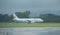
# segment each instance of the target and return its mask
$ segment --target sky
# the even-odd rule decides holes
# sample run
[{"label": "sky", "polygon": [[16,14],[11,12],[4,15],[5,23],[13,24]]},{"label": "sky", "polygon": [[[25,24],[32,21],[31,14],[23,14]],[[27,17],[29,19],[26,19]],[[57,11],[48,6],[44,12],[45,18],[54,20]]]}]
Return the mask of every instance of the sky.
[{"label": "sky", "polygon": [[60,0],[0,0],[0,13],[5,14],[3,13],[12,14],[16,12],[22,12],[28,10],[32,11],[31,12],[31,15],[35,16],[33,15],[38,16],[36,15],[41,14],[51,13],[55,14],[60,15]]}]

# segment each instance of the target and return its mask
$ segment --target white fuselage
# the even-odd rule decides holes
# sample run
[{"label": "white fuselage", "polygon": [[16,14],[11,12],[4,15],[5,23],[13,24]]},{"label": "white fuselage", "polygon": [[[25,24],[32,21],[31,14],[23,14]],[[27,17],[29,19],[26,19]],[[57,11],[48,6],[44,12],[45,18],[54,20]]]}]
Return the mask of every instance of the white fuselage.
[{"label": "white fuselage", "polygon": [[35,22],[43,22],[43,20],[38,18],[17,18],[13,20],[17,21],[26,22],[34,23]]},{"label": "white fuselage", "polygon": [[45,21],[40,18],[18,18],[14,13],[13,16],[14,17],[13,20],[15,21],[26,22],[34,23],[35,22],[41,22]]}]

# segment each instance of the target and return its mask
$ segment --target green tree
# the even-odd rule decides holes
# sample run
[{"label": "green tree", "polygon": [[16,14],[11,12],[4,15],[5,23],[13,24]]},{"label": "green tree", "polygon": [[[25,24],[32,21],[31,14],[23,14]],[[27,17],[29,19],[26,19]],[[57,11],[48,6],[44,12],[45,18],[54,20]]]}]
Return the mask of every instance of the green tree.
[{"label": "green tree", "polygon": [[26,11],[24,12],[16,12],[15,14],[20,18],[29,18],[30,12],[31,11]]},{"label": "green tree", "polygon": [[8,22],[9,21],[9,17],[8,14],[0,14],[0,22]]},{"label": "green tree", "polygon": [[9,18],[8,14],[4,14],[2,19],[3,19],[4,22],[9,22]]},{"label": "green tree", "polygon": [[4,15],[0,14],[0,22],[3,22],[3,16]]},{"label": "green tree", "polygon": [[53,14],[43,14],[45,15],[40,15],[39,18],[41,18],[46,22],[60,22],[60,16]]}]

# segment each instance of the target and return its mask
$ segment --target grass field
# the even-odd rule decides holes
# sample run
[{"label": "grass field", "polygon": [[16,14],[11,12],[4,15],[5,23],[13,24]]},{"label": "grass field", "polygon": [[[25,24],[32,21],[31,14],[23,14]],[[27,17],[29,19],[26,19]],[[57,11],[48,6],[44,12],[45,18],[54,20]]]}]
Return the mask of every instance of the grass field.
[{"label": "grass field", "polygon": [[0,28],[11,27],[60,27],[60,23],[46,23],[34,24],[28,24],[24,23],[26,24],[20,23],[0,23]]}]

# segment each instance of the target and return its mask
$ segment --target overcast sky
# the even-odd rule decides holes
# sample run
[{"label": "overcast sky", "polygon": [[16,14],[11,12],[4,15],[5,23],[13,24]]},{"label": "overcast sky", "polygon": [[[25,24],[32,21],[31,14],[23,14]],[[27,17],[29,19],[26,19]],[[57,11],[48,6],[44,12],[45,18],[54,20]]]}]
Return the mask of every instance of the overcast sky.
[{"label": "overcast sky", "polygon": [[16,12],[24,11],[29,10],[31,11],[32,15],[36,15],[40,13],[40,14],[43,13],[44,14],[45,13],[49,13],[60,14],[60,0],[0,0],[0,13],[6,13],[10,14]]}]

